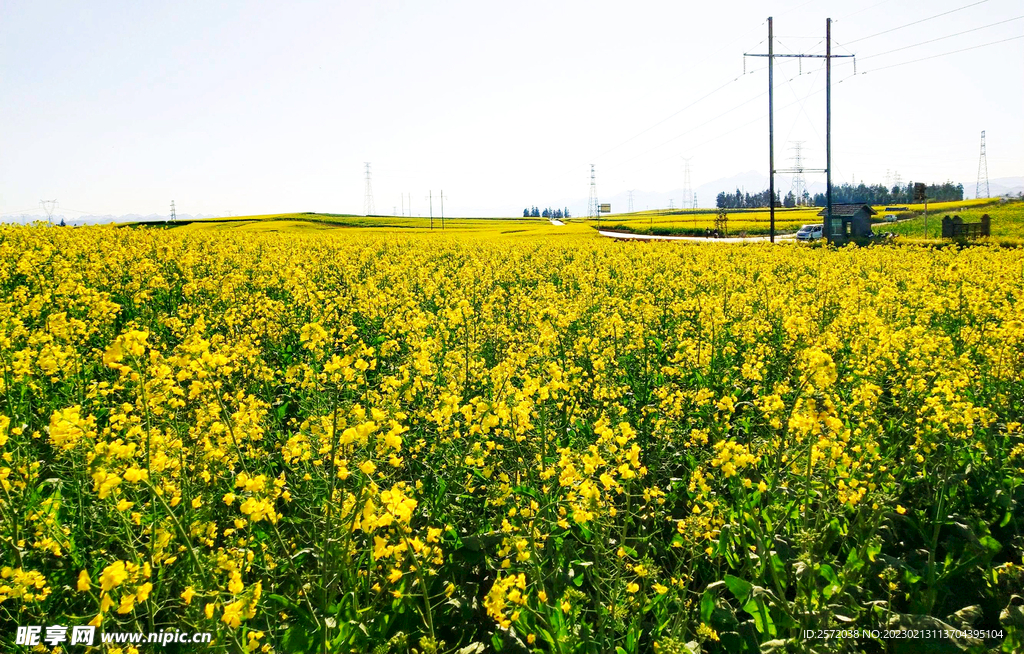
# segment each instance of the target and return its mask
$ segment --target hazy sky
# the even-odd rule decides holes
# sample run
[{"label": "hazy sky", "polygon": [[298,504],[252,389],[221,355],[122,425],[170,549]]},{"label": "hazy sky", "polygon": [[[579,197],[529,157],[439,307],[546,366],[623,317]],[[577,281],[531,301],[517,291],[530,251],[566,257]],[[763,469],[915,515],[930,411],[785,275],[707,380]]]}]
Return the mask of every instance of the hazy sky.
[{"label": "hazy sky", "polygon": [[[692,186],[737,173],[767,170],[767,60],[743,59],[743,52],[766,52],[766,15],[775,15],[776,52],[824,52],[825,18],[833,17],[834,54],[857,53],[857,76],[849,58],[833,62],[833,181],[884,181],[887,170],[898,171],[904,181],[971,181],[977,176],[980,131],[987,130],[989,176],[1024,175],[1024,38],[906,65],[887,66],[1024,35],[1024,19],[986,26],[1024,15],[1022,0],[992,0],[879,36],[874,34],[973,3],[978,0],[877,0],[746,2],[184,2],[62,2],[6,0],[0,4],[0,214],[38,207],[40,198],[58,198],[62,209],[99,213],[166,213],[173,198],[179,213],[242,214],[290,211],[363,212],[364,161],[371,162],[376,213],[402,212],[401,193],[411,193],[414,212],[426,214],[428,192],[444,190],[447,215],[511,215],[528,205],[561,204],[588,197],[589,163],[596,164],[599,195],[608,196],[632,188],[663,192],[682,185],[684,155],[691,158]],[[776,166],[785,168],[793,141],[803,141],[806,166],[824,167],[824,60],[776,60]],[[915,45],[976,27],[967,34]]]}]

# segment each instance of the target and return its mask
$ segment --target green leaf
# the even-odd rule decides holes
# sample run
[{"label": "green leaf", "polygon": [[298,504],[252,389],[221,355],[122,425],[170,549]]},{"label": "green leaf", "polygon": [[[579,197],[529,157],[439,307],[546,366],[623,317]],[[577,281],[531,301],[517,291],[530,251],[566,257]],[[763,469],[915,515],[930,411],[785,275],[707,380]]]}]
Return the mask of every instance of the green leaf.
[{"label": "green leaf", "polygon": [[305,652],[313,649],[312,635],[310,632],[298,625],[294,625],[285,631],[282,641],[282,646],[286,652]]},{"label": "green leaf", "polygon": [[771,636],[778,635],[769,610],[761,597],[751,598],[751,599],[743,605],[743,610],[750,614],[754,619],[756,628],[759,633]]},{"label": "green leaf", "polygon": [[998,553],[1002,548],[1001,544],[994,538],[988,535],[984,535],[979,539],[981,544],[992,553]]},{"label": "green leaf", "polygon": [[836,575],[833,569],[830,565],[826,564],[822,564],[819,569],[821,576],[831,583],[838,585],[838,580]]},{"label": "green leaf", "polygon": [[868,558],[872,563],[875,562],[875,558],[881,551],[881,546],[873,543],[869,543],[866,548]]},{"label": "green leaf", "polygon": [[706,624],[710,622],[713,611],[715,607],[715,599],[711,591],[706,591],[701,598],[700,607],[700,611],[701,621]]},{"label": "green leaf", "polygon": [[855,572],[864,566],[864,562],[860,557],[860,553],[858,549],[854,548],[849,553],[846,561],[845,568],[851,572]]},{"label": "green leaf", "polygon": [[783,590],[785,590],[787,586],[787,578],[785,564],[777,553],[772,553],[769,559],[769,562],[773,569],[775,574],[778,578]]},{"label": "green leaf", "polygon": [[726,574],[724,578],[725,584],[740,603],[744,604],[749,596],[752,588],[752,584],[733,575]]}]

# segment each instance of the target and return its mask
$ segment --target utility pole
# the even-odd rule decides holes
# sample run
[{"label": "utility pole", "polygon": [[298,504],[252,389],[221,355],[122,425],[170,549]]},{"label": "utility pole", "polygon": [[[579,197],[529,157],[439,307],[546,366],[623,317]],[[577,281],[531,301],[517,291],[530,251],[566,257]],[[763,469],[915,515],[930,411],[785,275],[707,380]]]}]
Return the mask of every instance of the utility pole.
[{"label": "utility pole", "polygon": [[370,162],[365,162],[365,182],[364,205],[364,212],[367,217],[374,213],[374,203],[371,182]]},{"label": "utility pole", "polygon": [[170,206],[170,221],[172,222],[176,222],[176,216],[175,203],[173,199]]},{"label": "utility pole", "polygon": [[[826,238],[831,242],[832,238],[831,226],[832,210],[831,157],[831,58],[852,58],[856,55],[831,55],[831,18],[826,19],[826,55],[800,54],[784,54],[774,55],[773,50],[773,20],[769,17],[768,22],[769,38],[769,52],[765,54],[752,54],[744,53],[744,56],[769,57],[769,147],[770,169],[769,201],[771,218],[771,228],[770,239],[773,243],[775,239],[774,216],[774,176],[776,172],[796,172],[791,170],[775,170],[773,166],[773,62],[774,58],[825,58],[826,65],[826,169],[808,172],[825,172],[827,179],[826,202],[826,212],[824,224]],[[800,169],[800,173],[809,169]]]},{"label": "utility pole", "polygon": [[827,240],[831,242],[833,234],[832,219],[832,188],[831,177],[832,173],[831,158],[831,39],[831,18],[826,18],[826,25],[826,220],[824,225]]},{"label": "utility pole", "polygon": [[769,98],[769,164],[770,176],[769,194],[770,216],[770,242],[775,243],[775,207],[774,172],[773,103],[773,64],[774,60],[773,47],[773,24],[772,17],[768,17],[768,54],[769,64],[768,68],[769,86],[768,94]]}]

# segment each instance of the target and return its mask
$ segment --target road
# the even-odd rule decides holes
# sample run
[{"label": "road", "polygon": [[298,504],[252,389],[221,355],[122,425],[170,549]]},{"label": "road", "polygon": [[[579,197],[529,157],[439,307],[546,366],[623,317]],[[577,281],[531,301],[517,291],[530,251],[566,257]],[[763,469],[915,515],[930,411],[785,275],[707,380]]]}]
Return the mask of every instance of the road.
[{"label": "road", "polygon": [[[599,235],[621,240],[664,241],[678,241],[720,243],[746,243],[769,242],[770,238],[766,236],[740,237],[726,237],[720,238],[708,237],[651,235],[609,231],[605,230],[598,230]],[[776,241],[795,241],[795,234],[776,235]]]}]

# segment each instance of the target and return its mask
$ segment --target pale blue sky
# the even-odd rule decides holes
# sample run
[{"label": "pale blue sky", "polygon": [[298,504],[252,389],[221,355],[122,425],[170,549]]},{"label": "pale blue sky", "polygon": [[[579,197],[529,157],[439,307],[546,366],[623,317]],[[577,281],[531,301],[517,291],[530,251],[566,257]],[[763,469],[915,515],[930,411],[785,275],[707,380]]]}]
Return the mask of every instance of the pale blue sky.
[{"label": "pale blue sky", "polygon": [[[37,206],[40,198],[57,198],[63,208],[99,213],[164,213],[173,198],[180,213],[239,214],[307,210],[362,213],[364,161],[371,161],[377,213],[401,212],[401,194],[410,192],[415,212],[425,214],[427,192],[444,190],[449,215],[510,215],[527,205],[559,204],[587,197],[590,162],[596,163],[600,195],[610,196],[629,188],[664,191],[682,186],[682,156],[691,156],[693,186],[740,172],[767,170],[766,71],[744,73],[743,51],[765,51],[766,16],[774,13],[777,52],[822,51],[825,18],[831,16],[836,53],[857,52],[859,73],[919,58],[1024,35],[1024,19],[868,59],[872,55],[1024,15],[1021,0],[994,0],[881,36],[863,37],[966,5],[973,0],[903,0],[739,2],[432,2],[60,2],[7,0],[0,5],[0,214]],[[989,174],[992,178],[1024,175],[1024,38],[851,78],[849,59],[835,64],[833,97],[834,180],[884,181],[886,170],[898,171],[904,181],[975,180],[980,130],[987,129]],[[820,61],[776,64],[776,151],[781,168],[793,140],[803,140],[808,166],[824,166],[824,74]],[[765,67],[764,59],[748,61],[747,71]]]}]

